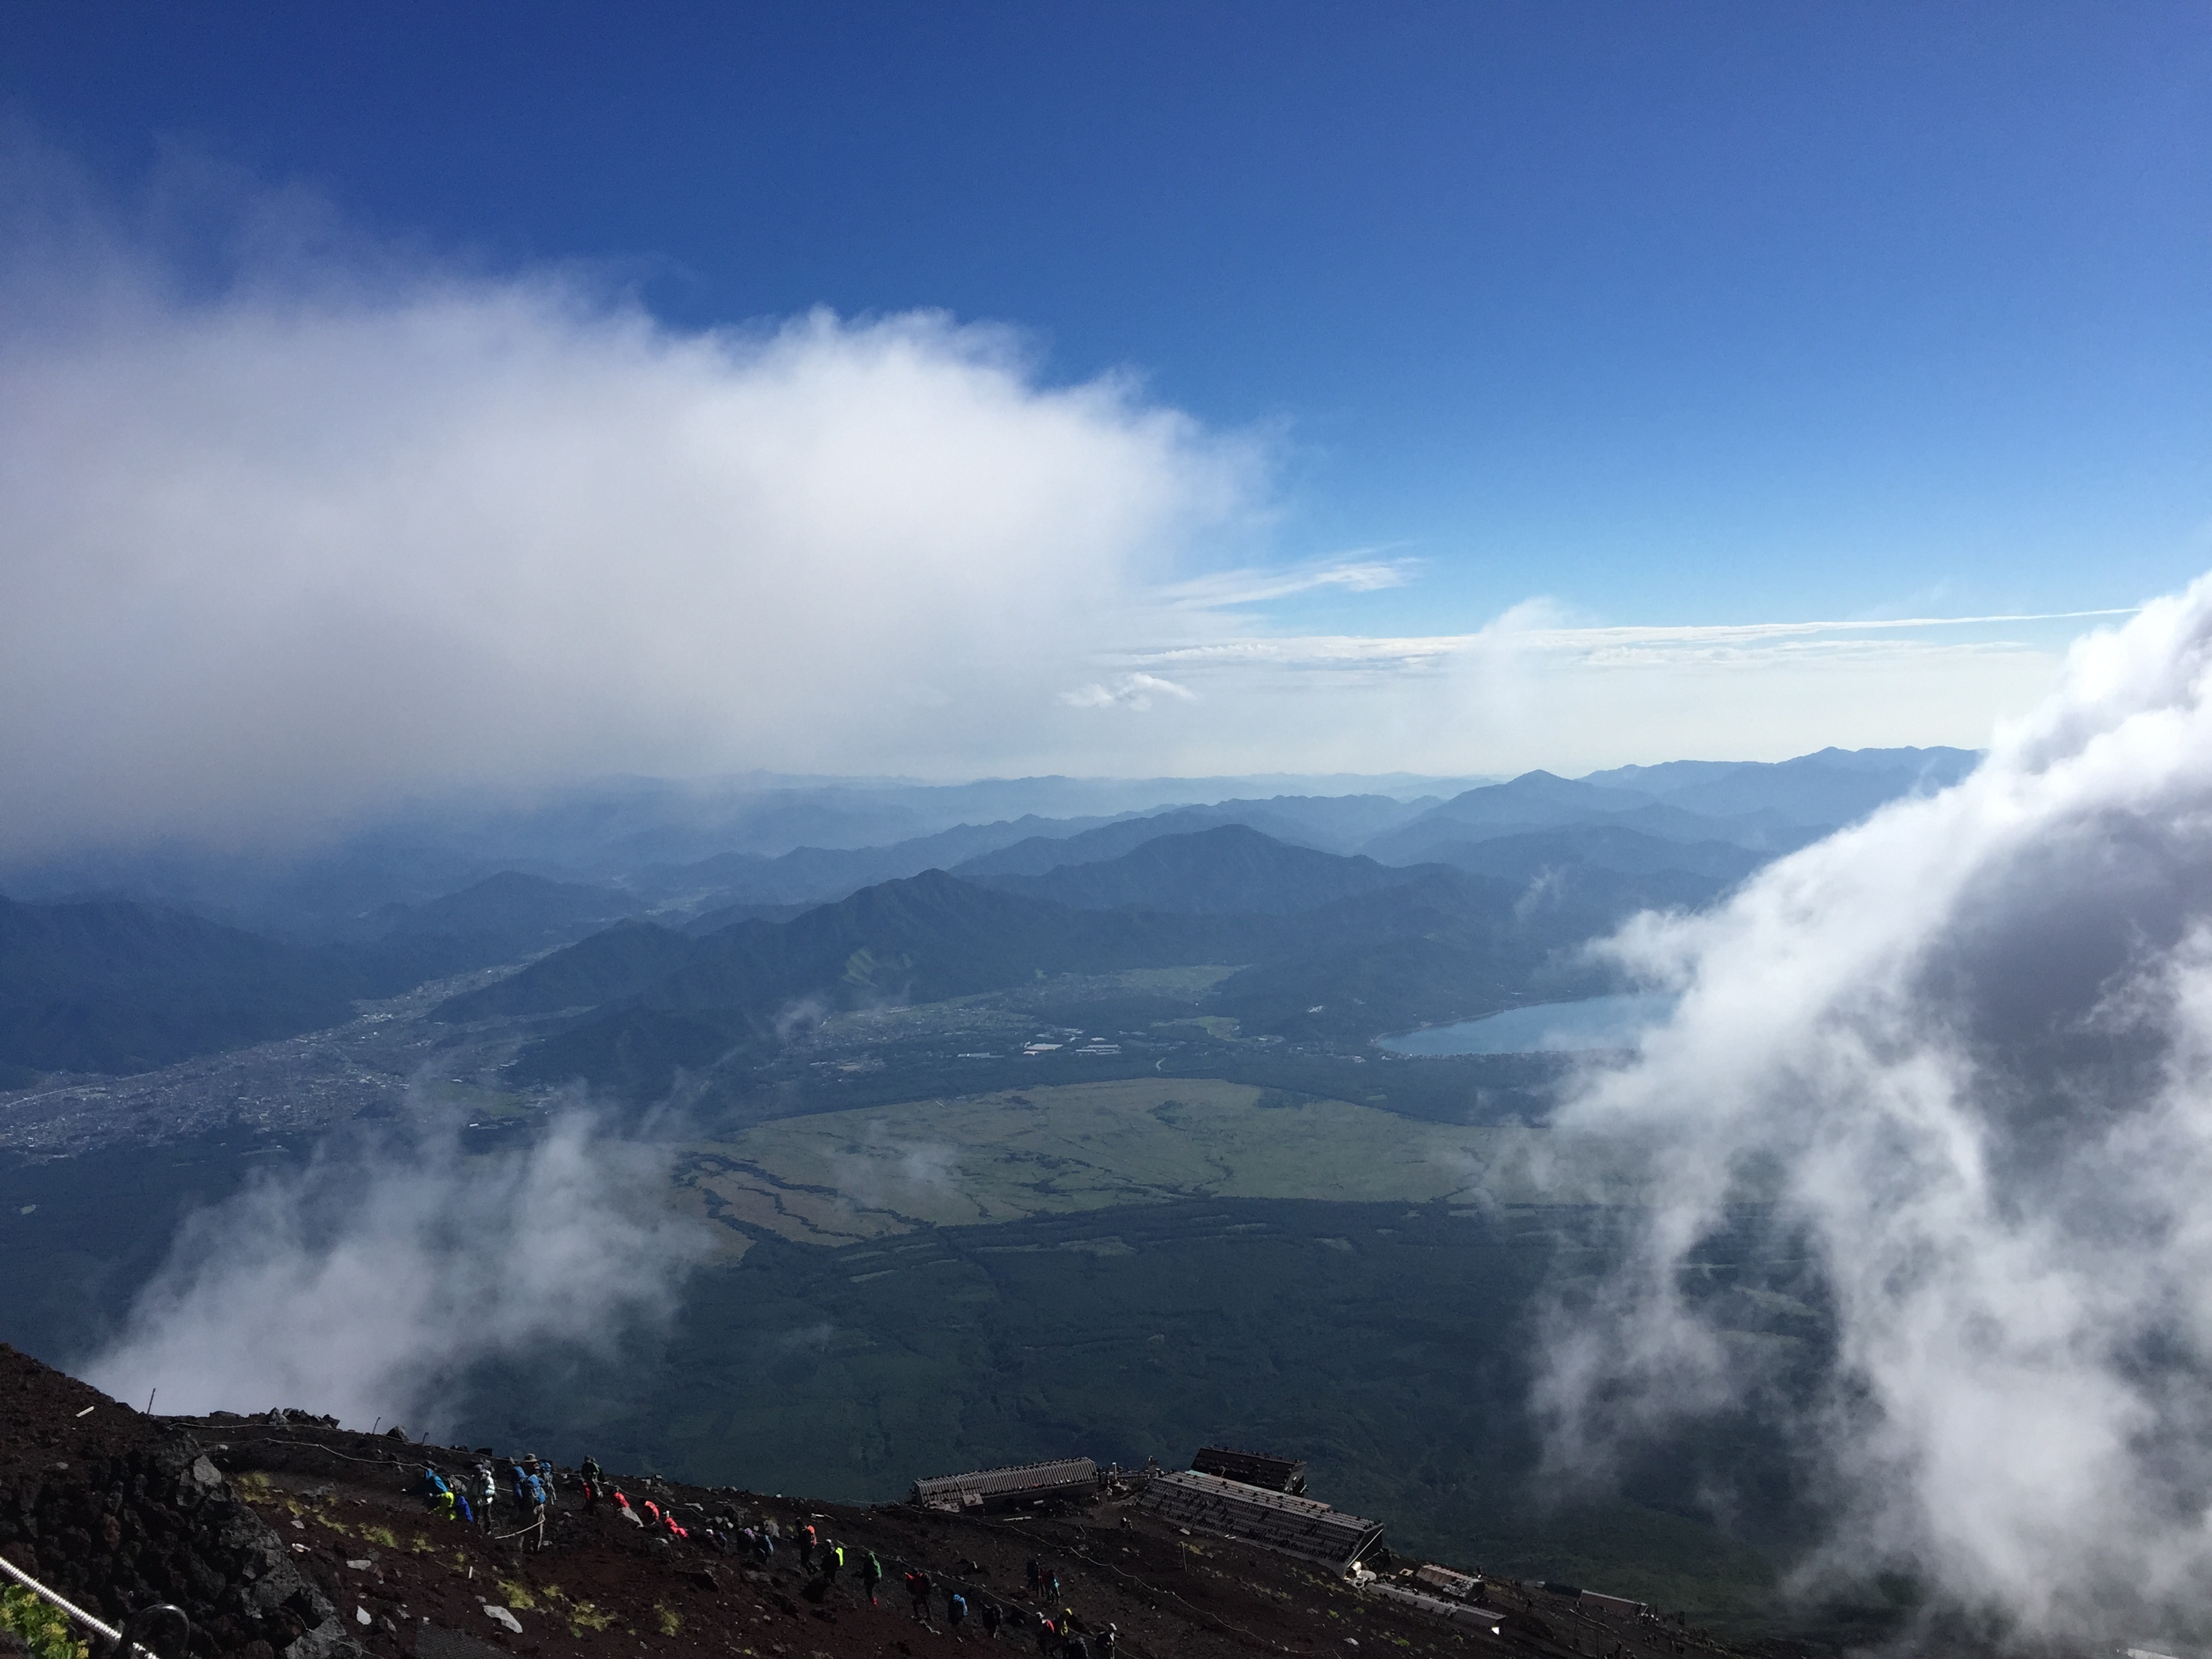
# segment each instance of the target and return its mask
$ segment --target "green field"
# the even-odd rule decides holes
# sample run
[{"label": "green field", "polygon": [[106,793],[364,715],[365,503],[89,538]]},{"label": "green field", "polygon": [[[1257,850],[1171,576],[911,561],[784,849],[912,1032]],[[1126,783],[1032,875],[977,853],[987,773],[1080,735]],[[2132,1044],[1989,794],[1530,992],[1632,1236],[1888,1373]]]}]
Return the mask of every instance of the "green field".
[{"label": "green field", "polygon": [[696,1149],[683,1164],[682,1185],[706,1212],[746,1239],[771,1235],[799,1243],[840,1246],[934,1227],[973,1225],[1201,1197],[1362,1202],[1399,1200],[1490,1209],[1504,1204],[1635,1202],[1640,1191],[1634,1171],[1594,1145],[1565,1145],[1547,1131],[1521,1127],[1466,1127],[1421,1121],[1368,1106],[1216,1079],[1176,1078],[1067,1085],[817,1114],[770,1122]]}]

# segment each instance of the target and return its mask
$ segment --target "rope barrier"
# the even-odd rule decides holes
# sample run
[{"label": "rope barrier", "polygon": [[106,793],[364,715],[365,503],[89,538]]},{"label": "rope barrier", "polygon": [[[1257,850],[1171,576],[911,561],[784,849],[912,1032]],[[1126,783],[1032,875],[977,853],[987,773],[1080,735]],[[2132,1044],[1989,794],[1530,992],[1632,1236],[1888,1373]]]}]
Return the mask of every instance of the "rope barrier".
[{"label": "rope barrier", "polygon": [[[269,1432],[242,1435],[234,1433],[224,1434],[222,1444],[242,1440],[262,1442],[279,1440],[303,1449],[311,1449],[343,1461],[378,1468],[404,1467],[409,1462],[428,1461],[422,1458],[402,1458],[394,1454],[378,1458],[362,1458],[338,1451],[319,1442],[298,1438],[295,1434],[280,1436]],[[196,1425],[204,1432],[213,1434],[220,1431],[221,1425],[211,1428]]]}]

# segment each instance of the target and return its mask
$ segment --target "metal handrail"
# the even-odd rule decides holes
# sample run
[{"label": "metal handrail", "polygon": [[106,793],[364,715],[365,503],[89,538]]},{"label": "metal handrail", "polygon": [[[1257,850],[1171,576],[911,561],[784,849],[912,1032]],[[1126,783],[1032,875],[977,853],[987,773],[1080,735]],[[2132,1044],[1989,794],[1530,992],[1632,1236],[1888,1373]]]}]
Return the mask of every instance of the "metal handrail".
[{"label": "metal handrail", "polygon": [[[94,1616],[18,1568],[3,1556],[0,1556],[0,1571],[105,1639],[111,1650],[118,1650],[124,1641],[124,1633]],[[177,1650],[180,1659],[189,1650],[190,1620],[181,1610],[169,1604],[159,1604],[140,1610],[126,1620],[125,1629],[132,1629],[154,1620],[167,1620],[171,1614],[184,1628],[185,1638]],[[128,1651],[146,1656],[146,1659],[161,1659],[155,1650],[134,1639],[130,1643]]]}]

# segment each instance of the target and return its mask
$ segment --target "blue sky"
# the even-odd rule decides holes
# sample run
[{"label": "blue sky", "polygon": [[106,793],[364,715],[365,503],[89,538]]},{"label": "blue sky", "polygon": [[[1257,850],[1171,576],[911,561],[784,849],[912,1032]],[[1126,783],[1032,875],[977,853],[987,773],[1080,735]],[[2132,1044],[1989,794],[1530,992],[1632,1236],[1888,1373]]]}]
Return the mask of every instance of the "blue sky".
[{"label": "blue sky", "polygon": [[[1325,5],[1269,3],[528,6],[1,5],[0,97],[16,124],[126,203],[179,154],[319,196],[358,234],[495,276],[550,270],[628,292],[675,332],[832,310],[858,320],[930,309],[1022,330],[1044,387],[1130,372],[1146,403],[1260,446],[1267,474],[1234,544],[1191,562],[1295,568],[1344,557],[1391,564],[1395,585],[1328,584],[1242,612],[1247,629],[1285,634],[1468,635],[1533,599],[1555,621],[1666,626],[2103,610],[2180,586],[2212,562],[2212,319],[2204,286],[2212,230],[2212,13],[2202,5]],[[2022,678],[1949,720],[1948,738],[2024,696]],[[2008,629],[2047,659],[2071,623]]]},{"label": "blue sky", "polygon": [[1382,544],[1431,562],[1417,604],[1498,610],[1539,584],[1609,619],[1662,621],[2069,609],[2130,603],[2198,570],[2211,512],[2212,17],[2203,7],[1320,5],[650,6],[10,6],[0,91],[52,137],[126,179],[164,142],[188,141],[272,179],[309,181],[372,225],[501,262],[608,260],[672,321],[720,323],[826,304],[848,313],[933,307],[1035,330],[1057,375],[1133,366],[1162,398],[1217,423],[1285,431],[1289,555]]}]

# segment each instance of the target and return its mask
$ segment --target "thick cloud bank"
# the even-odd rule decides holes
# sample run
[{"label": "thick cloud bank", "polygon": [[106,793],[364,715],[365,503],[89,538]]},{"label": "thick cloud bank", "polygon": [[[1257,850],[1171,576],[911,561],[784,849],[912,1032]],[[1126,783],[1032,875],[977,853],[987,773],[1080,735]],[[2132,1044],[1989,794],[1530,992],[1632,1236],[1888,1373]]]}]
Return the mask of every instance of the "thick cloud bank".
[{"label": "thick cloud bank", "polygon": [[1123,645],[1130,609],[1202,541],[1245,513],[1254,455],[1114,378],[1052,386],[1009,333],[923,313],[851,321],[822,313],[754,329],[684,332],[557,274],[461,274],[386,249],[324,246],[289,221],[310,210],[248,200],[221,282],[188,279],[152,232],[125,231],[40,171],[0,164],[0,855],[95,840],[284,834],[419,791],[526,786],[612,772],[695,774],[757,765],[795,771],[969,772],[1051,753],[1073,714],[1057,700],[1102,648]]},{"label": "thick cloud bank", "polygon": [[1984,766],[1947,793],[1898,805],[1763,872],[1731,904],[1704,917],[1646,920],[1615,946],[1645,978],[1685,994],[1674,1022],[1650,1035],[1636,1065],[1590,1081],[1562,1126],[1645,1142],[1656,1197],[1640,1251],[1595,1309],[1561,1322],[1546,1393],[1567,1447],[1589,1451],[1625,1422],[1723,1406],[1769,1382],[1759,1344],[1723,1334],[1696,1292],[1700,1246],[1744,1223],[1740,1200],[1769,1201],[1775,1237],[1802,1243],[1832,1308],[1837,1346],[1817,1400],[1798,1399],[1799,1426],[1820,1449],[1842,1522],[1826,1564],[1859,1571],[1899,1564],[1932,1577],[1955,1601],[2047,1632],[2194,1602],[2212,1593],[2212,578],[2075,647],[2058,690],[2033,716],[2002,732]]},{"label": "thick cloud bank", "polygon": [[138,1399],[157,1387],[161,1407],[183,1413],[299,1405],[366,1429],[379,1417],[420,1431],[450,1422],[467,1371],[487,1361],[599,1348],[672,1313],[681,1275],[705,1250],[698,1229],[667,1211],[665,1159],[646,1147],[601,1139],[580,1113],[565,1118],[530,1150],[471,1159],[442,1138],[366,1164],[327,1160],[295,1177],[268,1180],[187,1222],[162,1269],[139,1297],[119,1338],[83,1369],[87,1377],[121,1398]]}]

